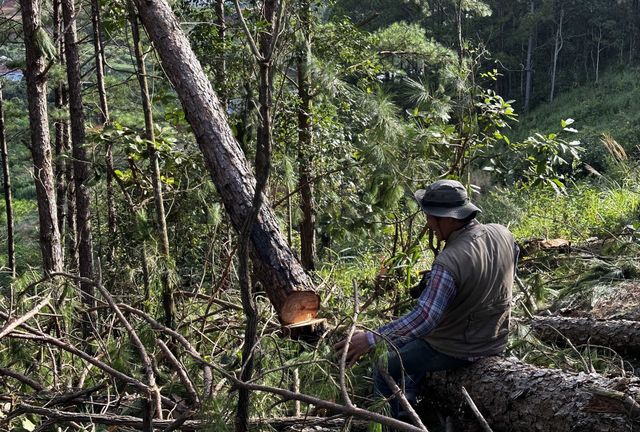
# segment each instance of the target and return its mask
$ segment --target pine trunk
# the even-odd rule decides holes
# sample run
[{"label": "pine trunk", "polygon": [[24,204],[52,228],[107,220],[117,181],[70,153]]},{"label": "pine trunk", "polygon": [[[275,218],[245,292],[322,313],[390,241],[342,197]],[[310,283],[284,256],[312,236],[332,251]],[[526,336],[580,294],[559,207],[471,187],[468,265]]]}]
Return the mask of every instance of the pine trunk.
[{"label": "pine trunk", "polygon": [[166,224],[158,155],[155,143],[153,112],[149,90],[146,70],[140,37],[138,22],[132,4],[130,19],[132,31],[134,54],[136,60],[139,84],[140,85],[145,123],[145,131],[147,142],[147,151],[149,158],[154,198],[157,232],[159,238],[160,248],[163,264],[161,268],[162,298],[165,325],[170,328],[175,328],[175,305],[172,287],[169,280],[168,267],[170,259],[168,233]]},{"label": "pine trunk", "polygon": [[36,192],[38,203],[40,242],[43,264],[43,271],[47,273],[61,271],[63,267],[61,246],[57,215],[55,187],[49,131],[47,105],[47,79],[46,75],[47,59],[38,46],[38,36],[42,37],[44,30],[41,25],[40,16],[40,2],[36,0],[20,0],[25,45],[27,94],[31,137],[30,146],[32,157]]},{"label": "pine trunk", "polygon": [[492,357],[478,361],[472,366],[454,371],[433,374],[427,378],[426,397],[433,401],[447,401],[452,408],[459,408],[462,400],[461,387],[465,387],[494,432],[530,432],[534,431],[557,432],[590,431],[608,432],[630,432],[639,430],[638,415],[640,396],[640,384],[637,379],[633,380],[626,378],[608,379],[596,374],[573,373],[552,369],[538,368],[511,358],[507,359]]},{"label": "pine trunk", "polygon": [[[79,275],[84,278],[93,279],[93,250],[91,228],[90,197],[88,182],[90,174],[89,166],[90,162],[85,147],[85,139],[84,116],[80,67],[76,33],[76,13],[74,0],[62,0],[62,8],[65,31],[64,35],[67,78],[69,86],[69,106],[76,205],[76,223],[78,251]],[[88,310],[94,309],[96,304],[93,284],[81,282],[80,286],[83,297],[83,302]],[[92,328],[95,321],[92,316],[96,314],[88,314],[83,321],[83,334],[86,340],[92,333]]]},{"label": "pine trunk", "polygon": [[5,206],[7,222],[7,265],[11,272],[11,277],[15,279],[16,273],[14,231],[12,195],[8,157],[8,152],[5,127],[2,88],[0,85],[0,156],[3,173],[3,185],[5,202]]},{"label": "pine trunk", "polygon": [[308,1],[304,0],[300,6],[301,23],[303,36],[303,41],[300,47],[297,61],[298,91],[299,102],[298,111],[298,153],[300,204],[302,219],[300,223],[301,261],[303,267],[307,270],[313,270],[316,250],[315,225],[315,208],[312,177],[312,166],[313,162],[311,114],[311,93],[309,73],[310,31],[310,6]]},{"label": "pine trunk", "polygon": [[[190,47],[189,42],[166,1],[160,0],[151,3],[141,0],[135,0],[143,23],[159,54],[165,71],[175,88],[182,102],[186,117],[194,132],[208,169],[224,203],[225,207],[236,230],[240,231],[252,205],[255,188],[255,179],[240,147],[234,138],[218,99],[199,62]],[[266,291],[269,298],[279,313],[292,291],[310,289],[313,285],[281,235],[275,215],[266,198],[251,231],[250,238],[254,251],[254,268]]]},{"label": "pine trunk", "polygon": [[607,346],[620,354],[629,354],[640,355],[640,322],[625,320],[598,320],[587,318],[557,317],[535,317],[529,324],[539,338],[550,341],[565,343],[567,339],[575,345]]},{"label": "pine trunk", "polygon": [[[91,0],[91,16],[93,37],[94,53],[94,59],[96,71],[96,86],[98,90],[100,107],[100,113],[98,121],[101,126],[110,123],[110,117],[106,90],[105,85],[105,76],[104,69],[105,61],[101,27],[101,9],[100,0]],[[105,152],[106,174],[106,195],[107,217],[107,225],[110,243],[107,255],[108,262],[113,262],[115,255],[115,240],[117,221],[116,216],[113,171],[114,171],[113,163],[112,144],[110,140],[106,146]]]}]

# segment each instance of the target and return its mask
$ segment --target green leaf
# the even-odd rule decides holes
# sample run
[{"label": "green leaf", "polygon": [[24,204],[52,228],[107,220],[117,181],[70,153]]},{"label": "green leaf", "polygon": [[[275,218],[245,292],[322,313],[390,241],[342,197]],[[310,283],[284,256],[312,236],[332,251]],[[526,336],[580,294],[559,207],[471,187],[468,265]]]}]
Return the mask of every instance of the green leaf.
[{"label": "green leaf", "polygon": [[561,124],[562,128],[564,128],[574,123],[575,121],[574,119],[570,118],[569,118],[565,120],[561,120]]},{"label": "green leaf", "polygon": [[27,418],[26,417],[21,420],[21,427],[25,430],[29,432],[35,431],[36,425]]}]

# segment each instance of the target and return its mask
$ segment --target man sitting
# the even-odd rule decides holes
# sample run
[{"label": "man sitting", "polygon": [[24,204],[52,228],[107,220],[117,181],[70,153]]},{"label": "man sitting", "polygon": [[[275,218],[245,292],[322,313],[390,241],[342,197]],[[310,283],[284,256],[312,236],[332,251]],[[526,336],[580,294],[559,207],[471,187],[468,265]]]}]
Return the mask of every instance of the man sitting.
[{"label": "man sitting", "polygon": [[[481,224],[474,219],[480,209],[471,203],[463,185],[454,180],[440,180],[413,194],[427,216],[427,226],[445,246],[435,259],[415,308],[403,316],[381,327],[375,332],[356,332],[347,347],[345,339],[334,345],[339,354],[347,348],[347,362],[350,366],[384,339],[398,348],[387,351],[387,373],[399,384],[404,373],[405,395],[410,402],[415,402],[417,386],[427,372],[453,369],[467,365],[483,357],[503,353],[507,344],[513,279],[518,252],[513,236],[506,227],[496,224]],[[394,395],[377,368],[374,372],[374,392],[389,399]],[[402,418],[398,398],[391,398],[390,403],[392,416]]]}]

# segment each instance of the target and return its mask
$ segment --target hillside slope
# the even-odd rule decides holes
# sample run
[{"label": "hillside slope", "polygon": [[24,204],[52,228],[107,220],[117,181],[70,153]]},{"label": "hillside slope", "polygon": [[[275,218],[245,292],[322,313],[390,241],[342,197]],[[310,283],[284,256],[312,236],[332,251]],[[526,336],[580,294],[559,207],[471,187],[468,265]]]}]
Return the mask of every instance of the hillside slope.
[{"label": "hillside slope", "polygon": [[518,123],[512,124],[511,139],[521,140],[536,132],[546,133],[559,131],[561,119],[575,118],[574,127],[579,130],[576,136],[586,148],[585,161],[599,170],[607,170],[607,152],[600,139],[605,134],[610,135],[626,150],[628,154],[636,159],[640,157],[640,84],[637,79],[640,70],[628,68],[623,70],[609,70],[602,78],[598,84],[591,84],[578,87],[557,97],[553,103],[540,105],[529,114],[521,116]]}]

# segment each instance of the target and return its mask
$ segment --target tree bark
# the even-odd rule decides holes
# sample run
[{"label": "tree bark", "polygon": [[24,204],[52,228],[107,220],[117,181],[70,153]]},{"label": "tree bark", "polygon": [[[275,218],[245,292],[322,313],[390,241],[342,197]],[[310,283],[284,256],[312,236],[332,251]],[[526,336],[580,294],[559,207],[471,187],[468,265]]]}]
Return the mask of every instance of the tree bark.
[{"label": "tree bark", "polygon": [[[70,169],[65,156],[68,151],[68,143],[69,127],[66,118],[58,118],[55,123],[55,139],[54,143],[55,161],[56,196],[58,225],[61,242],[61,249],[64,263],[65,243],[66,236],[65,225],[65,220],[67,216],[67,169]],[[59,0],[53,0],[53,35],[54,39],[57,43],[56,47],[60,65],[65,65],[64,44],[64,40],[62,36],[62,26],[61,5]],[[66,84],[63,79],[59,79],[54,90],[54,104],[60,113],[67,110],[66,106],[68,102]]]},{"label": "tree bark", "polygon": [[14,237],[13,207],[11,185],[8,157],[8,152],[5,127],[2,88],[0,85],[0,156],[3,173],[3,185],[5,202],[5,206],[7,222],[7,265],[10,269],[12,278],[16,278],[15,246]]},{"label": "tree bark", "polygon": [[[143,0],[135,0],[142,21],[162,61],[163,67],[181,99],[187,120],[191,125],[211,176],[218,190],[235,229],[240,230],[251,208],[255,189],[255,179],[239,145],[234,138],[218,99],[191,48],[173,13],[165,0],[158,0],[150,3]],[[312,284],[281,234],[274,214],[266,198],[249,235],[254,251],[254,263],[255,273],[262,283],[278,314],[291,292],[298,290],[312,289]]]},{"label": "tree bark", "polygon": [[[640,398],[640,386],[637,380],[631,381],[627,378],[608,379],[596,374],[573,373],[531,366],[512,358],[506,359],[491,357],[477,362],[472,366],[452,371],[433,374],[427,377],[427,386],[425,394],[430,400],[447,401],[456,407],[460,407],[461,387],[465,387],[494,432],[523,432],[540,431],[551,432],[594,431],[629,432],[638,430],[638,402]],[[603,396],[604,390],[608,390],[610,396]]]},{"label": "tree bark", "polygon": [[159,238],[161,257],[163,264],[161,268],[162,300],[165,324],[169,328],[175,328],[175,304],[173,294],[173,288],[169,280],[168,268],[170,260],[168,233],[165,218],[165,213],[160,175],[159,158],[155,143],[153,111],[148,85],[146,69],[141,43],[138,23],[133,4],[131,4],[130,20],[132,32],[133,46],[137,67],[137,72],[141,93],[145,124],[145,133],[147,141],[147,151],[149,158],[154,196],[157,234]]},{"label": "tree bark", "polygon": [[300,6],[300,17],[303,41],[300,46],[297,61],[298,89],[299,104],[298,109],[298,157],[299,179],[298,186],[300,190],[300,206],[302,213],[302,219],[300,223],[301,257],[301,264],[307,270],[313,270],[316,250],[315,223],[315,209],[312,173],[313,162],[311,112],[311,90],[309,72],[309,61],[311,45],[310,12],[310,5],[308,0],[302,0]]},{"label": "tree bark", "polygon": [[31,138],[30,148],[34,165],[34,175],[39,217],[40,245],[43,262],[43,272],[48,273],[61,271],[63,266],[60,236],[58,226],[55,189],[55,180],[53,172],[51,146],[49,132],[47,105],[47,79],[46,75],[47,59],[43,51],[38,47],[38,34],[42,35],[45,31],[41,25],[40,16],[40,2],[36,0],[20,0],[25,48],[27,92]]},{"label": "tree bark", "polygon": [[[69,86],[69,106],[76,204],[76,222],[78,253],[79,275],[84,278],[93,279],[93,251],[91,227],[90,196],[88,182],[90,175],[89,166],[90,162],[85,147],[84,111],[83,107],[80,65],[76,33],[76,13],[74,0],[62,0],[62,10],[65,30],[64,34],[67,78]],[[93,285],[80,281],[83,302],[88,310],[94,310],[96,303]],[[83,336],[87,339],[92,334],[95,321],[95,313],[87,313],[83,320]]]},{"label": "tree bark", "polygon": [[598,320],[587,318],[559,317],[534,317],[529,324],[540,339],[563,343],[568,339],[574,344],[585,344],[609,347],[620,354],[640,354],[640,322],[625,320]]}]

